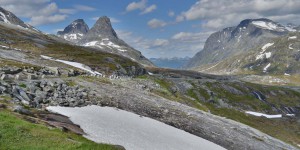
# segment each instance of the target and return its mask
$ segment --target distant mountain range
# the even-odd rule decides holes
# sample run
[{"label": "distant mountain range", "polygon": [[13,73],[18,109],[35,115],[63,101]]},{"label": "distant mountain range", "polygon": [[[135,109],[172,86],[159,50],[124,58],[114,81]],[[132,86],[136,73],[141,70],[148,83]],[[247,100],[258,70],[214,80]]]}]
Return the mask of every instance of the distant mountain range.
[{"label": "distant mountain range", "polygon": [[66,40],[74,43],[81,46],[92,47],[98,50],[102,51],[121,55],[126,57],[143,65],[148,66],[153,66],[153,64],[146,58],[142,55],[140,51],[136,50],[130,46],[125,42],[119,38],[112,26],[109,18],[105,16],[99,18],[90,30],[88,26],[83,19],[78,19],[74,21],[69,25],[62,31],[58,31],[57,35],[62,38]]},{"label": "distant mountain range", "polygon": [[299,27],[291,24],[285,26],[268,19],[263,18],[261,19],[247,19],[240,22],[240,24],[234,27],[229,27],[214,33],[208,38],[202,51],[198,52],[187,64],[185,67],[202,72],[218,74],[242,74],[246,73],[263,74],[283,74],[296,73],[300,72],[299,63],[299,57],[300,53],[298,52],[300,44],[298,38],[300,36],[298,31]]},{"label": "distant mountain range", "polygon": [[164,68],[181,69],[182,69],[182,67],[192,58],[188,57],[181,58],[175,57],[171,58],[150,58],[150,61],[154,63],[156,66]]}]

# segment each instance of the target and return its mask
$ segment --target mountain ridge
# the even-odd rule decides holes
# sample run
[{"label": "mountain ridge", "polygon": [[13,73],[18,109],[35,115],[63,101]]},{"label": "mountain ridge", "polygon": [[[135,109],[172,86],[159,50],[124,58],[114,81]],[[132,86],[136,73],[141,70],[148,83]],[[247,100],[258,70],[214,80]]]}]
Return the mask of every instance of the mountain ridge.
[{"label": "mountain ridge", "polygon": [[221,62],[226,59],[234,57],[238,55],[242,55],[250,50],[255,48],[260,45],[272,42],[274,38],[282,37],[296,31],[295,27],[293,28],[284,26],[271,20],[264,18],[258,19],[246,19],[240,22],[237,26],[225,28],[210,35],[206,41],[203,50],[199,51],[187,64],[184,68],[203,68],[201,69],[195,69],[199,71],[203,70],[209,72],[209,67],[213,67],[216,63]]},{"label": "mountain ridge", "polygon": [[[98,50],[104,51],[109,53],[113,53],[124,56],[143,65],[148,66],[154,66],[152,62],[142,55],[141,52],[133,48],[121,39],[120,39],[115,31],[112,26],[110,19],[106,16],[101,16],[103,17],[99,17],[95,24],[87,32],[83,33],[78,33],[74,34],[70,33],[63,35],[59,35],[63,32],[59,32],[58,35],[66,40],[74,43],[81,46],[90,47],[94,48]],[[72,24],[72,23],[66,27],[65,30],[68,30],[67,28],[74,28]],[[75,39],[73,37],[81,37]],[[68,29],[71,31],[73,31],[73,29]],[[78,34],[82,35],[78,36]]]}]

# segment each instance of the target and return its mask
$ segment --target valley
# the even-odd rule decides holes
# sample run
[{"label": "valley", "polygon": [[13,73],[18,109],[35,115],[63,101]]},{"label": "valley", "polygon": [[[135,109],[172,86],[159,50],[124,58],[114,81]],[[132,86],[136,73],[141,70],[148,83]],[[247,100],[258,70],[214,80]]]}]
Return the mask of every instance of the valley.
[{"label": "valley", "polygon": [[230,149],[234,150],[243,149],[299,149],[300,139],[300,102],[298,54],[299,43],[298,39],[299,35],[297,29],[281,25],[268,19],[243,20],[237,27],[231,27],[212,34],[206,42],[203,50],[199,52],[191,59],[184,60],[183,64],[189,60],[186,66],[187,70],[171,69],[157,67],[137,50],[133,48],[120,38],[112,27],[110,18],[104,16],[99,18],[91,29],[82,19],[77,19],[56,35],[46,34],[26,24],[11,13],[1,8],[0,18],[0,119],[0,147],[7,149],[53,149],[49,144],[55,143],[58,149],[189,149]]}]

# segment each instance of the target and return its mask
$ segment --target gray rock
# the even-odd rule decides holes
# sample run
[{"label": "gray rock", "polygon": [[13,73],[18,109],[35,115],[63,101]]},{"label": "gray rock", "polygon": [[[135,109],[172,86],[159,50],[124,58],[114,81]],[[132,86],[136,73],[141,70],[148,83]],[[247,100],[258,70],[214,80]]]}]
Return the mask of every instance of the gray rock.
[{"label": "gray rock", "polygon": [[20,96],[22,96],[24,100],[30,102],[31,100],[28,95],[27,95],[25,91],[24,91],[20,88],[18,88],[18,93],[19,91]]},{"label": "gray rock", "polygon": [[13,108],[14,113],[15,112],[17,112],[21,114],[28,115],[33,115],[32,112],[31,112],[23,107],[19,105],[15,106]]},{"label": "gray rock", "polygon": [[38,76],[34,74],[28,74],[27,77],[28,80],[37,80],[38,78]]}]

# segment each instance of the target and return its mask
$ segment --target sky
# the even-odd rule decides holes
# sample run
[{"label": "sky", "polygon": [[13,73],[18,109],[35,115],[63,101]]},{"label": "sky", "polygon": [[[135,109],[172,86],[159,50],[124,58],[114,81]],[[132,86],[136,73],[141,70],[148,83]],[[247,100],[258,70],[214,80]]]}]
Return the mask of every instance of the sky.
[{"label": "sky", "polygon": [[244,19],[267,18],[283,24],[292,23],[300,26],[300,0],[0,0],[0,6],[12,12],[24,21],[34,26],[44,32],[54,34],[58,31],[63,29],[73,21],[77,19],[84,19],[91,29],[98,17],[105,16],[110,17],[112,24],[118,35],[122,39],[137,50],[141,51],[143,55],[149,58],[157,58],[162,57],[164,58],[192,56],[202,50],[206,40],[210,34],[226,27],[235,26]]}]

